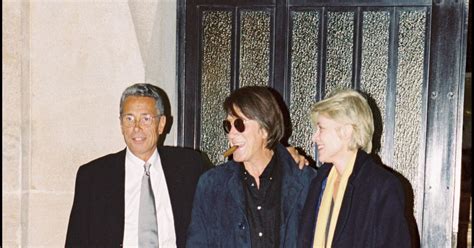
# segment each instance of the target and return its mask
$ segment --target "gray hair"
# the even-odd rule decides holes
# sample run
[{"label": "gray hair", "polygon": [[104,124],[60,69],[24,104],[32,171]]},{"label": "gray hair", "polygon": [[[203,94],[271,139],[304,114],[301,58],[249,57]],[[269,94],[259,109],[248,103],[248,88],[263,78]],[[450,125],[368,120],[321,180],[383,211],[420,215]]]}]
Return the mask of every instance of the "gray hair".
[{"label": "gray hair", "polygon": [[126,88],[122,94],[120,102],[120,115],[122,115],[123,111],[123,106],[124,102],[127,97],[132,96],[150,97],[154,99],[156,101],[155,105],[158,114],[163,115],[164,113],[164,106],[162,98],[160,95],[160,93],[162,90],[158,87],[151,84],[143,83],[137,83]]}]

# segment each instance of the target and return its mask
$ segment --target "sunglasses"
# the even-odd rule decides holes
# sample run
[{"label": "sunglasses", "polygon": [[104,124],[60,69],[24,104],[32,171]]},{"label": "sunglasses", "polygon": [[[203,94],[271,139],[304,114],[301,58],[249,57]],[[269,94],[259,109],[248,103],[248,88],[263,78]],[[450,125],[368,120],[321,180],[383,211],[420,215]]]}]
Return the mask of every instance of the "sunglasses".
[{"label": "sunglasses", "polygon": [[[241,133],[245,131],[245,129],[244,120],[240,119],[241,118],[236,118],[233,123],[233,125],[237,131]],[[228,120],[224,120],[223,123],[223,127],[226,134],[228,134],[230,131],[232,127],[232,123]]]}]

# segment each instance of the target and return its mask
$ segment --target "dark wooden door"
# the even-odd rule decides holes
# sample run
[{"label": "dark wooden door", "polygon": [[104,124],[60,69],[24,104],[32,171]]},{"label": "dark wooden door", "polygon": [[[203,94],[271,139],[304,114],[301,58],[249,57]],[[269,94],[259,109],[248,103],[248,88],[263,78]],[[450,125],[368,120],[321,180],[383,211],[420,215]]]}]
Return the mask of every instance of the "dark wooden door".
[{"label": "dark wooden door", "polygon": [[196,148],[206,152],[215,164],[223,162],[221,155],[228,145],[220,123],[225,118],[221,105],[225,98],[232,90],[245,85],[268,85],[280,92],[288,107],[292,130],[289,142],[315,156],[310,141],[312,130],[308,114],[311,105],[333,89],[347,87],[359,89],[367,93],[373,106],[376,128],[374,140],[375,152],[387,166],[391,167],[404,178],[420,234],[421,244],[425,247],[450,247],[453,235],[456,231],[458,174],[460,163],[464,67],[465,63],[467,8],[463,1],[322,1],[283,1],[279,0],[251,1],[215,1],[209,0],[179,1],[179,91],[178,143],[183,146]]}]

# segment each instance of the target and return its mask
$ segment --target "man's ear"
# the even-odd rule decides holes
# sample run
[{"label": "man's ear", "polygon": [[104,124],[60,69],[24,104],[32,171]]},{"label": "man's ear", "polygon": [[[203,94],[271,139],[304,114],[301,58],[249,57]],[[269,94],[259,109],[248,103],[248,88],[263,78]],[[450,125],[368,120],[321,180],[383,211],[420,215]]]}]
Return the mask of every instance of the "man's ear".
[{"label": "man's ear", "polygon": [[158,134],[161,135],[163,132],[166,125],[166,116],[162,115],[159,118],[158,130]]},{"label": "man's ear", "polygon": [[268,133],[266,129],[262,127],[260,127],[259,131],[262,132],[263,136],[263,137],[267,139],[268,137]]}]

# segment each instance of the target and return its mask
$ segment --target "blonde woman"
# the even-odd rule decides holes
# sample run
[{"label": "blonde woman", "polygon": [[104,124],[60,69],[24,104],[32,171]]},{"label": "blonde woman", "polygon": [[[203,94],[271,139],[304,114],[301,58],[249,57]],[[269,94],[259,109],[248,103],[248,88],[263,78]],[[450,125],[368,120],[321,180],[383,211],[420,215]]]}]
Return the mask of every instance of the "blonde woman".
[{"label": "blonde woman", "polygon": [[366,99],[361,94],[354,90],[340,90],[314,105],[311,110],[311,117],[315,130],[312,140],[317,149],[318,159],[323,164],[319,170],[316,178],[312,181],[307,199],[303,210],[299,240],[299,247],[316,247],[320,248],[333,247],[398,247],[410,247],[410,238],[407,221],[404,215],[405,206],[403,189],[397,177],[385,169],[369,156],[374,127],[372,113]]}]

